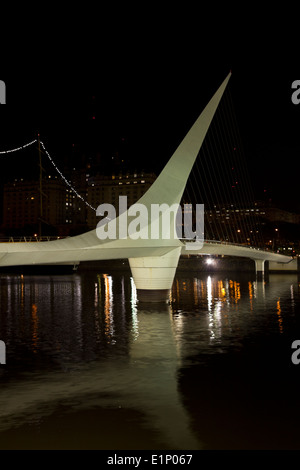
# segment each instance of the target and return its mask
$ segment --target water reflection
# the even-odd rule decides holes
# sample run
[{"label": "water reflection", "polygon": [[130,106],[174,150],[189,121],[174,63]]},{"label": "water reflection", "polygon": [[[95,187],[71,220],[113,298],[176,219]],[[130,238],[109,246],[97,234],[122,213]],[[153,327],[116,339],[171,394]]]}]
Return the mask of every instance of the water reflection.
[{"label": "water reflection", "polygon": [[38,339],[38,320],[37,309],[37,305],[33,303],[31,308],[32,326],[32,349],[34,353],[37,353]]},{"label": "water reflection", "polygon": [[[7,344],[7,366],[0,370],[0,437],[5,443],[6,432],[23,427],[28,432],[27,422],[37,420],[42,434],[48,432],[47,423],[60,407],[64,407],[63,417],[66,422],[73,416],[87,416],[94,411],[88,423],[89,430],[76,445],[75,432],[79,433],[80,421],[69,433],[72,445],[83,448],[120,448],[117,428],[110,433],[101,426],[101,418],[107,410],[124,431],[124,415],[119,410],[128,410],[125,420],[131,432],[126,437],[122,434],[124,448],[191,449],[213,447],[219,441],[208,432],[212,422],[220,423],[213,410],[215,405],[214,376],[206,373],[208,364],[213,372],[220,358],[235,356],[231,370],[236,370],[236,357],[245,356],[248,345],[260,344],[265,335],[276,342],[277,335],[283,336],[293,330],[296,316],[291,317],[290,312],[299,312],[299,284],[296,276],[275,276],[267,282],[258,282],[248,276],[204,275],[177,275],[170,296],[170,304],[158,308],[151,305],[139,305],[133,280],[128,272],[121,274],[92,272],[65,276],[0,276],[0,293],[1,303],[0,326],[1,338]],[[210,422],[203,413],[203,406],[211,410]],[[68,445],[63,443],[52,443],[53,447]],[[206,388],[210,392],[204,396]]]},{"label": "water reflection", "polygon": [[[284,325],[284,320],[282,315],[281,300],[280,293],[283,292],[285,300],[289,299],[288,305],[293,312],[295,309],[295,285],[298,285],[297,280],[297,275],[286,276],[274,275],[269,282],[263,282],[245,279],[243,283],[231,278],[220,279],[209,275],[205,278],[177,278],[172,294],[172,307],[177,319],[182,308],[189,306],[194,312],[197,311],[202,314],[206,312],[208,325],[211,338],[216,338],[222,335],[221,328],[226,332],[229,325],[233,325],[243,314],[243,320],[248,326],[253,320],[245,321],[244,314],[248,315],[258,308],[263,308],[264,312],[272,311],[276,312],[279,331],[283,333]],[[266,295],[266,287],[268,290]]]},{"label": "water reflection", "polygon": [[[291,366],[290,355],[290,347],[293,337],[298,337],[300,332],[299,317],[299,284],[297,275],[272,275],[266,282],[259,282],[255,280],[222,278],[222,284],[216,276],[202,280],[202,298],[207,300],[202,303],[202,309],[193,310],[187,299],[175,297],[176,312],[173,318],[177,327],[175,331],[181,357],[185,358],[179,374],[179,388],[191,415],[195,432],[205,442],[209,442],[209,448],[247,448],[298,449],[299,445],[296,438],[296,424],[299,419],[296,390],[299,386],[299,371]],[[196,376],[201,378],[202,386],[193,387]],[[195,290],[195,280],[190,279],[190,292]],[[185,285],[184,296],[187,290],[187,279],[183,279]],[[201,430],[195,421],[201,419]],[[194,339],[196,335],[198,340],[186,342],[188,338]]]}]

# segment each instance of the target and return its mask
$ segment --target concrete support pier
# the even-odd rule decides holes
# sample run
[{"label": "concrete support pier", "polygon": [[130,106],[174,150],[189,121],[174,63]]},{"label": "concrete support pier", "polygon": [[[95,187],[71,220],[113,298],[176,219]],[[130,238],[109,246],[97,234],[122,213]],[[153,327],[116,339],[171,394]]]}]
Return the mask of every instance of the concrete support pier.
[{"label": "concrete support pier", "polygon": [[258,280],[262,280],[264,277],[264,268],[265,260],[259,259],[255,259],[255,262],[256,276]]},{"label": "concrete support pier", "polygon": [[177,247],[166,254],[166,255],[158,257],[148,257],[130,258],[129,262],[132,274],[137,290],[137,297],[139,301],[146,302],[167,302],[169,298],[170,290],[172,286],[181,252],[181,247]]}]

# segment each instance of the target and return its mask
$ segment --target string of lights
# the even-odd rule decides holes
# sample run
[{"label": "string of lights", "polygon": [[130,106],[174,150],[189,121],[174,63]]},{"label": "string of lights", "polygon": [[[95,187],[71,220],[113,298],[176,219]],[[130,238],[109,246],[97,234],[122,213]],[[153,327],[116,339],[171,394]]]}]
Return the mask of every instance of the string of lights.
[{"label": "string of lights", "polygon": [[4,151],[0,151],[0,154],[4,154],[11,153],[21,150],[35,143],[36,141],[37,143],[37,139],[34,140],[22,146],[12,149]]},{"label": "string of lights", "polygon": [[[40,143],[44,151],[45,155],[46,155],[53,166],[63,180],[70,188],[78,198],[82,200],[89,208],[95,211],[97,210],[89,204],[76,190],[58,168],[45,147],[44,143],[41,140]],[[12,149],[4,151],[0,151],[0,154],[6,154],[15,152],[24,149],[29,146],[39,141],[35,138],[34,140],[22,146]]]},{"label": "string of lights", "polygon": [[46,149],[42,141],[40,141],[41,146],[42,146],[45,153],[55,169],[64,181],[70,188],[75,194],[78,198],[79,198],[90,208],[95,211],[97,210],[89,204],[75,189],[71,184],[65,177],[56,165],[49,153]]}]

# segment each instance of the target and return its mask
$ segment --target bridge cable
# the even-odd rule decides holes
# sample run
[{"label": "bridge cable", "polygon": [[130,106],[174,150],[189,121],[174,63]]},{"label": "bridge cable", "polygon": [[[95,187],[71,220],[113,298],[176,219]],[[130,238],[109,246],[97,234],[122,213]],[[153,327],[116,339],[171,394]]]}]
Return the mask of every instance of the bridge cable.
[{"label": "bridge cable", "polygon": [[[247,167],[243,150],[241,139],[238,134],[238,127],[234,118],[233,102],[230,95],[224,98],[227,99],[229,113],[224,117],[223,115],[223,124],[226,130],[226,134],[233,139],[234,149],[234,153],[232,153],[233,165],[235,165],[237,172],[237,179],[240,179],[241,184],[238,185],[238,192],[236,193],[239,198],[241,214],[244,224],[248,231],[254,233],[254,242],[259,245],[260,241],[257,235],[258,222],[255,210],[253,193],[251,189],[249,174],[249,170]],[[248,204],[248,210],[246,209]]]},{"label": "bridge cable", "polygon": [[241,241],[237,233],[241,233],[243,230],[243,234],[247,239],[247,234],[248,230],[245,221],[243,217],[241,217],[242,195],[241,191],[239,189],[243,185],[239,185],[238,178],[242,178],[242,175],[237,172],[235,178],[233,178],[233,172],[236,168],[236,163],[233,158],[233,154],[235,150],[234,144],[230,138],[231,136],[228,130],[228,116],[224,108],[226,104],[226,103],[221,107],[218,117],[219,132],[221,132],[224,137],[224,141],[225,147],[227,154],[227,158],[226,160],[227,166],[224,170],[224,173],[227,178],[228,191],[231,187],[230,197],[231,209],[231,215],[235,215],[234,219],[236,226],[235,236],[237,243]]},{"label": "bridge cable", "polygon": [[[215,152],[211,144],[209,144],[211,137],[211,133],[209,133],[206,140],[204,141],[203,152],[203,165],[201,168],[204,174],[209,176],[205,178],[208,183],[208,187],[211,198],[209,203],[210,211],[209,218],[210,222],[210,226],[212,226],[211,221],[211,215],[219,240],[226,240],[226,235],[224,229],[221,225],[217,223],[217,218],[212,215],[213,211],[215,211],[215,204],[220,204],[220,200],[219,187],[215,183],[217,179],[216,171],[219,169],[212,164],[214,159],[210,154]],[[196,168],[199,176],[201,175],[200,169],[198,164]],[[205,200],[209,200],[208,198]]]},{"label": "bridge cable", "polygon": [[[235,137],[238,143],[240,152],[244,158],[241,158],[241,164],[243,165],[246,178],[245,181],[248,197],[248,202],[254,206],[254,199],[255,201],[254,195],[253,188],[251,183],[249,170],[246,165],[245,152],[243,146],[241,137],[237,123],[236,112],[235,114],[234,105],[231,95],[229,94],[228,98],[229,104],[229,110],[231,117],[232,121],[234,124],[232,127],[232,131],[235,132]],[[256,211],[251,214],[251,218],[255,227],[261,228],[261,223]],[[257,239],[258,244],[264,245],[262,232],[263,231],[259,230],[259,236]]]},{"label": "bridge cable", "polygon": [[[41,140],[40,143],[43,148],[44,152],[55,169],[63,180],[70,188],[75,195],[79,198],[91,209],[95,211],[97,210],[89,204],[76,190],[59,169],[51,157],[44,144]],[[4,151],[0,151],[0,155],[16,152],[20,150],[22,150],[31,145],[38,142],[38,141],[39,140],[35,139],[30,142],[16,148],[11,149]]]},{"label": "bridge cable", "polygon": [[[221,212],[223,209],[224,204],[226,204],[226,198],[230,201],[231,199],[229,195],[228,182],[228,171],[226,168],[225,162],[228,160],[224,158],[224,147],[221,146],[221,141],[216,128],[218,116],[217,114],[212,130],[210,138],[211,144],[211,150],[213,155],[213,159],[211,160],[211,164],[215,170],[216,177],[213,182],[214,186],[216,186],[218,190],[219,194],[219,199],[216,201],[217,205],[214,205],[214,216],[217,221],[222,225],[222,217]],[[229,234],[227,230],[227,239],[231,240],[232,242],[236,242],[236,235],[234,229],[233,224],[229,224],[230,232]],[[223,153],[219,158],[220,151]]]},{"label": "bridge cable", "polygon": [[254,207],[254,199],[249,176],[249,171],[246,165],[230,92],[226,91],[224,99],[220,104],[201,148],[186,186],[185,194],[190,198],[190,189],[197,201],[195,186],[201,198],[205,199],[205,233],[209,232],[211,239],[216,236],[220,239],[228,240],[241,243],[239,232],[243,234],[248,241],[252,239],[254,243],[259,245],[262,238],[261,230],[259,233],[260,237],[257,236],[258,220]]}]

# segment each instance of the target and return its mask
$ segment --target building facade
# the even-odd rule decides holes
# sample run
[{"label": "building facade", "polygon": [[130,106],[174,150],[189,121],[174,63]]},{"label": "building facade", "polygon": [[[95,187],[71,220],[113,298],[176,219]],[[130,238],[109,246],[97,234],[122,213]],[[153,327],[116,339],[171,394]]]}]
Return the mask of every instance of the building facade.
[{"label": "building facade", "polygon": [[[131,173],[123,173],[122,172],[109,176],[97,175],[88,179],[87,198],[89,204],[95,209],[101,204],[112,204],[118,215],[119,207],[119,196],[127,196],[127,208],[138,201],[156,179],[156,175],[153,173],[145,173],[141,172]],[[100,220],[95,211],[88,208],[87,213],[87,224],[90,229],[94,229]]]},{"label": "building facade", "polygon": [[37,232],[39,222],[54,228],[64,223],[66,218],[65,209],[65,195],[66,193],[65,184],[56,178],[43,179],[42,192],[38,181],[27,181],[22,179],[11,182],[4,185],[3,196],[3,227],[7,232],[25,228],[29,231],[33,232]]},{"label": "building facade", "polygon": [[[56,234],[62,236],[72,235],[96,228],[99,218],[96,214],[97,207],[103,203],[113,204],[118,214],[119,206],[119,195],[127,196],[127,207],[135,203],[142,196],[155,180],[156,176],[151,173],[129,173],[106,176],[101,175],[91,176],[84,170],[73,170],[68,176],[69,186],[58,177],[48,176],[42,180],[42,187],[38,181],[29,181],[21,178],[4,184],[3,195],[3,210],[2,231],[9,235],[19,231],[27,235],[35,235],[39,230],[40,221],[42,222],[44,235]],[[76,189],[76,194],[72,189]]]}]

